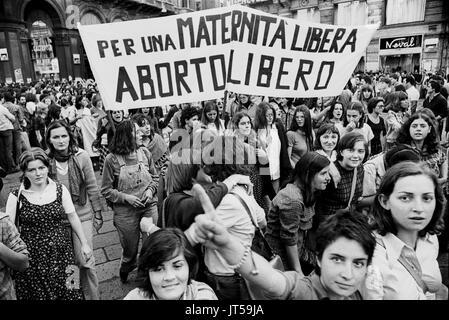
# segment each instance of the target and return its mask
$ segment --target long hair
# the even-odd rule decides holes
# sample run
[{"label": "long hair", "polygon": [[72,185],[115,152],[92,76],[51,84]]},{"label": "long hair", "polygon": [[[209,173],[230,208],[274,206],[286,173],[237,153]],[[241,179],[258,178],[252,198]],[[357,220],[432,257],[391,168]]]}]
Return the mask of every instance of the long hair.
[{"label": "long hair", "polygon": [[[372,86],[368,84],[363,84],[365,85],[362,85],[359,93],[358,100],[366,102],[373,98],[374,94],[374,90]],[[371,94],[369,98],[367,99],[364,98],[363,91],[369,91]]]},{"label": "long hair", "polygon": [[434,122],[433,122],[431,117],[426,112],[418,111],[411,116],[401,127],[398,133],[397,142],[399,144],[406,144],[411,145],[412,141],[410,134],[410,127],[413,122],[418,119],[422,119],[426,121],[430,128],[430,131],[424,140],[424,144],[427,148],[427,152],[431,154],[436,153],[439,147],[439,141]]},{"label": "long hair", "polygon": [[62,128],[60,127],[65,128],[69,137],[69,141],[68,152],[72,154],[73,154],[78,151],[78,146],[73,134],[68,124],[65,120],[59,120],[51,123],[47,129],[46,134],[46,142],[49,149],[49,156],[50,158],[54,158],[54,154],[56,151],[53,145],[50,140],[51,136],[51,132],[53,129]]},{"label": "long hair", "polygon": [[139,255],[138,270],[140,275],[138,288],[142,289],[150,298],[154,293],[154,292],[149,275],[149,271],[156,269],[166,261],[173,259],[179,254],[183,254],[187,262],[189,269],[188,285],[195,278],[198,271],[199,265],[198,258],[193,248],[182,231],[175,228],[164,228],[158,230],[150,235],[144,242]]},{"label": "long hair", "polygon": [[314,204],[315,200],[316,192],[313,192],[312,187],[313,180],[315,177],[321,170],[330,165],[330,160],[326,157],[318,153],[314,152],[308,152],[302,156],[298,162],[297,162],[293,171],[293,175],[290,182],[296,182],[303,193],[305,206],[309,207]]},{"label": "long hair", "polygon": [[429,177],[432,181],[434,185],[434,189],[436,204],[432,217],[428,225],[422,230],[417,233],[421,238],[427,234],[438,234],[444,230],[444,225],[442,220],[444,197],[441,187],[438,182],[438,178],[425,164],[409,161],[405,161],[396,164],[387,170],[382,180],[373,205],[374,229],[378,231],[379,234],[384,235],[389,232],[393,234],[397,234],[397,228],[395,224],[390,210],[387,210],[381,206],[379,197],[382,195],[388,198],[390,197],[398,180],[405,177],[423,175]]},{"label": "long hair", "polygon": [[273,120],[272,124],[274,125],[276,120],[276,113],[273,107],[267,102],[262,102],[257,106],[255,115],[254,128],[256,131],[260,129],[264,129],[268,127],[268,122],[266,118],[266,114],[269,109],[271,109],[273,113]]},{"label": "long hair", "polygon": [[331,107],[327,113],[326,116],[326,120],[330,121],[330,120],[334,119],[334,117],[333,113],[335,109],[336,105],[340,105],[342,108],[342,114],[340,120],[344,121],[344,120],[346,117],[346,112],[344,104],[338,99],[336,99],[334,103],[332,103]]},{"label": "long hair", "polygon": [[209,120],[207,118],[207,113],[214,110],[217,112],[217,115],[214,121],[215,126],[218,132],[221,128],[222,130],[221,126],[218,107],[214,101],[207,101],[205,104],[205,105],[202,112],[201,121],[203,124],[207,126],[209,124]]},{"label": "long hair", "polygon": [[391,110],[395,112],[404,111],[401,105],[401,101],[405,100],[409,99],[408,98],[407,94],[401,91],[397,91],[399,92],[393,92],[389,94],[386,96],[385,105],[385,110],[387,111]]},{"label": "long hair", "polygon": [[135,128],[134,123],[130,120],[124,120],[116,126],[116,130],[112,139],[111,143],[109,147],[111,153],[121,155],[127,155],[135,151],[136,149]]},{"label": "long hair", "polygon": [[[296,131],[299,129],[303,131],[305,135],[307,143],[308,149],[309,150],[311,150],[313,145],[313,134],[312,121],[309,108],[305,105],[300,105],[295,109],[289,131]],[[296,120],[296,115],[300,112],[302,112],[304,116],[304,124],[302,128],[300,127],[299,126]]]},{"label": "long hair", "polygon": [[23,182],[25,189],[28,189],[31,185],[30,181],[25,176],[25,172],[26,172],[28,168],[28,164],[33,161],[39,160],[48,168],[50,168],[50,163],[48,155],[46,154],[44,150],[38,147],[32,147],[32,148],[23,152],[19,158],[19,167],[22,172],[22,176],[21,179]]}]

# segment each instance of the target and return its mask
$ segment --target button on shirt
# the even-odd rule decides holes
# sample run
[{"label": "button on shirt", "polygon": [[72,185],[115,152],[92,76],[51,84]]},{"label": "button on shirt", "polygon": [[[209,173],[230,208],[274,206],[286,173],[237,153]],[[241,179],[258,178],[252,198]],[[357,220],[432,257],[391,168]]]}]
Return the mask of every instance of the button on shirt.
[{"label": "button on shirt", "polygon": [[[429,235],[419,238],[416,245],[416,251],[411,248],[393,234],[387,233],[384,237],[376,233],[377,242],[372,262],[374,266],[378,267],[382,275],[384,292],[383,300],[423,300],[427,299],[426,293],[406,268],[399,260],[401,256],[404,263],[417,274],[421,274],[422,279],[430,293],[434,293],[440,288],[442,280],[441,274],[437,260],[438,252],[438,240],[436,235]],[[369,290],[364,290],[363,294],[365,299],[370,299],[370,294]]]}]

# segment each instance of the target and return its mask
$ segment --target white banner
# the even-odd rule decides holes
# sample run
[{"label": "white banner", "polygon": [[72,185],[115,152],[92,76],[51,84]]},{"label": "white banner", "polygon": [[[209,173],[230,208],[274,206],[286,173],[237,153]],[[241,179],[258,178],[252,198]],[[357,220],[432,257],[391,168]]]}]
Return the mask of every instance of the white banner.
[{"label": "white banner", "polygon": [[78,26],[83,43],[106,109],[125,109],[200,101],[222,97],[225,90],[236,92],[267,96],[294,97],[318,97],[339,95],[366,49],[378,25],[354,26],[341,26],[307,23],[300,23],[296,20],[280,17],[247,7],[238,5],[164,17],[96,25]]}]

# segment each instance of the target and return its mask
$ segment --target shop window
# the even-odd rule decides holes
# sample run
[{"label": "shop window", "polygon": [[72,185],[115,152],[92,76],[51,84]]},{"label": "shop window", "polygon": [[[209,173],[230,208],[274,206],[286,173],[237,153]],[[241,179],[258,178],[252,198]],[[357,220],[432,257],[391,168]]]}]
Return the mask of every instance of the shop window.
[{"label": "shop window", "polygon": [[339,3],[336,10],[334,12],[334,20],[336,25],[364,25],[368,23],[368,7],[366,1],[353,1],[351,2],[347,2]]},{"label": "shop window", "polygon": [[320,23],[320,13],[318,8],[307,8],[309,9],[305,9],[297,10],[297,11],[293,18],[297,20],[301,23],[301,22],[305,22]]},{"label": "shop window", "polygon": [[95,15],[97,14],[90,12],[88,12],[84,14],[81,19],[81,24],[84,25],[88,25],[101,24],[102,22],[98,15]]},{"label": "shop window", "polygon": [[426,1],[424,0],[387,0],[386,5],[386,25],[422,21],[424,20]]}]

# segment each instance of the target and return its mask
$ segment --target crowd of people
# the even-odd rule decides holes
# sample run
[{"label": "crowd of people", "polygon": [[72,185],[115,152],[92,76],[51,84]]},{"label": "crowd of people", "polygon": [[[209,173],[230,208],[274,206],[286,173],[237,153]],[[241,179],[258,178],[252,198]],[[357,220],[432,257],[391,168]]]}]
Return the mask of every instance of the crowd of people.
[{"label": "crowd of people", "polygon": [[[0,213],[0,299],[47,300],[98,300],[99,296],[92,239],[94,231],[102,228],[104,211],[111,209],[122,249],[118,277],[125,284],[131,271],[137,269],[138,287],[125,295],[127,300],[247,300],[254,296],[255,287],[264,299],[447,299],[447,289],[443,283],[437,259],[439,254],[448,250],[448,159],[448,77],[442,74],[417,75],[396,72],[389,74],[354,74],[339,96],[302,99],[258,96],[228,92],[220,99],[162,107],[145,107],[128,110],[106,110],[94,80],[60,81],[44,80],[27,85],[1,85],[0,90],[0,173],[2,177],[21,171],[21,186],[9,193],[5,213]],[[282,263],[282,268],[275,269],[270,261],[274,257],[258,247],[261,238]]]}]

